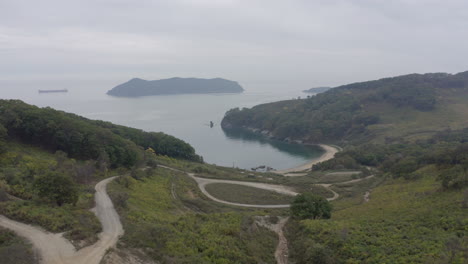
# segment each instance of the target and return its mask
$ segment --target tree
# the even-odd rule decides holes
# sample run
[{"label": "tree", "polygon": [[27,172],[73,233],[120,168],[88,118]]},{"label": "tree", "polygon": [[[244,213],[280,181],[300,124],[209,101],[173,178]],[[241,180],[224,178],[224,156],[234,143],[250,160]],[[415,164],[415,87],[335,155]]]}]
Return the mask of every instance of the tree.
[{"label": "tree", "polygon": [[327,219],[331,217],[331,206],[329,202],[324,198],[311,193],[303,193],[296,196],[291,205],[291,213],[294,218],[301,219],[323,219],[321,218]]},{"label": "tree", "polygon": [[54,172],[50,172],[36,178],[33,185],[39,196],[45,198],[49,199],[55,202],[58,206],[62,206],[65,203],[76,204],[78,197],[78,193],[77,186],[69,176],[60,173]]},{"label": "tree", "polygon": [[1,123],[0,125],[0,154],[6,152],[6,147],[5,140],[7,137],[7,130]]}]

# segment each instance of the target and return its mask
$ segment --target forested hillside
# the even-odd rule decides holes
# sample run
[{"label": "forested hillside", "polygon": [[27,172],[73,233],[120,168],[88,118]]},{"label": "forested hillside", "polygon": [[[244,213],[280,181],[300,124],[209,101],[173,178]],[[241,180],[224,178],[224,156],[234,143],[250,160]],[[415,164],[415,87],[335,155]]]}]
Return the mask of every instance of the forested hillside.
[{"label": "forested hillside", "polygon": [[[465,263],[468,258],[468,238],[467,234],[468,216],[468,128],[457,130],[444,130],[427,139],[419,139],[413,142],[403,139],[391,144],[376,144],[372,143],[349,145],[332,159],[313,166],[312,173],[325,175],[330,172],[352,169],[374,168],[374,176],[382,179],[380,186],[376,187],[363,186],[360,195],[349,196],[333,203],[334,209],[330,220],[315,220],[291,221],[287,228],[290,245],[291,259],[296,263]],[[352,186],[335,186],[335,191],[342,192]]]},{"label": "forested hillside", "polygon": [[298,140],[309,143],[326,142],[344,143],[349,142],[365,142],[369,140],[392,140],[392,137],[412,137],[416,135],[429,136],[441,130],[448,128],[461,128],[468,125],[466,117],[468,113],[468,71],[453,75],[444,73],[414,74],[346,85],[334,88],[328,91],[306,99],[292,100],[259,105],[249,109],[233,109],[227,112],[222,122],[222,127],[227,130],[234,127],[241,127],[268,135],[275,138],[282,139]]},{"label": "forested hillside", "polygon": [[152,148],[157,154],[197,161],[201,161],[201,157],[195,154],[195,150],[188,144],[176,138],[163,133],[147,132],[137,129],[112,124],[108,122],[90,120],[79,116],[48,108],[41,108],[16,100],[0,100],[0,132],[10,140],[17,140],[21,142],[38,145],[53,152],[59,150],[67,153],[69,157],[85,160],[92,159],[106,159],[114,168],[120,166],[131,167],[137,164],[142,158],[142,149]]},{"label": "forested hillside", "polygon": [[[128,172],[142,166],[154,166],[154,154],[192,161],[199,163],[201,159],[190,145],[174,137],[161,133],[151,133],[136,129],[101,121],[93,121],[79,116],[48,108],[41,108],[16,100],[0,100],[0,214],[21,222],[36,225],[54,233],[62,232],[78,248],[92,244],[98,239],[97,235],[101,230],[101,226],[96,217],[90,210],[94,205],[94,185],[97,181],[109,176]],[[11,232],[0,229],[0,258],[8,263],[36,263],[35,255],[31,253],[30,245],[24,242]]]}]

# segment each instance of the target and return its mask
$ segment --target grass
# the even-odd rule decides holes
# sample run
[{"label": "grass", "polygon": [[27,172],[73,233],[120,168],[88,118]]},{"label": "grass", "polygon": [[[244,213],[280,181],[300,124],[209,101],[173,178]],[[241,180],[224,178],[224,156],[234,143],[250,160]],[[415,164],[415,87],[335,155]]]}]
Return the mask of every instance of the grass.
[{"label": "grass", "polygon": [[370,126],[367,128],[378,137],[372,140],[376,143],[385,143],[386,138],[393,138],[406,139],[411,142],[414,142],[421,139],[426,139],[438,132],[448,128],[455,129],[459,129],[468,126],[468,122],[465,117],[468,113],[468,107],[466,104],[468,97],[466,93],[455,95],[448,91],[441,91],[441,101],[434,110],[429,112],[413,111],[403,108],[395,108],[385,104],[376,104],[368,107],[368,111],[373,112],[382,112],[380,124]]},{"label": "grass", "polygon": [[390,181],[372,190],[370,202],[364,203],[354,197],[334,202],[334,209],[331,220],[307,220],[300,222],[292,222],[288,227],[288,233],[292,242],[292,257],[301,263],[314,259],[323,263],[333,263],[337,262],[358,263],[465,263],[468,258],[468,213],[462,204],[463,196],[463,190],[447,191],[440,191],[440,183],[436,181],[431,166],[421,170],[423,177],[417,180],[409,181],[401,179]]},{"label": "grass", "polygon": [[167,263],[274,263],[273,253],[278,239],[274,233],[264,228],[256,226],[253,221],[253,216],[272,214],[272,210],[251,210],[226,206],[208,200],[199,191],[195,183],[183,174],[163,169],[155,169],[151,175],[138,180],[128,177],[124,177],[111,183],[108,188],[111,197],[118,210],[126,232],[119,242],[119,247],[144,249],[145,254],[158,262]]},{"label": "grass", "polygon": [[318,183],[337,183],[344,182],[352,180],[356,178],[359,178],[361,173],[353,173],[353,171],[347,172],[349,171],[344,171],[324,172],[320,171],[317,175],[313,175],[311,178]]},{"label": "grass", "polygon": [[271,173],[255,172],[237,168],[233,168],[218,166],[217,165],[205,164],[188,161],[174,159],[166,156],[158,156],[156,161],[160,164],[179,169],[183,171],[195,173],[197,176],[201,177],[217,179],[225,179],[258,182],[273,183],[282,181],[284,177],[275,173]]},{"label": "grass", "polygon": [[[34,146],[18,143],[13,141],[7,143],[6,152],[0,155],[0,188],[2,191],[21,198],[17,200],[8,200],[0,201],[0,213],[12,219],[34,225],[38,225],[50,232],[66,232],[65,236],[71,240],[76,246],[80,247],[94,243],[97,239],[97,235],[101,230],[101,226],[97,218],[89,209],[94,206],[94,189],[90,186],[82,184],[77,185],[79,189],[79,198],[76,205],[65,205],[60,207],[56,205],[38,197],[31,184],[36,176],[51,170],[57,166],[56,155]],[[64,158],[70,164],[78,164],[73,160]]]},{"label": "grass", "polygon": [[66,232],[65,236],[73,242],[80,242],[77,244],[86,245],[91,244],[98,240],[96,234],[101,231],[101,226],[95,215],[91,211],[80,209],[67,205],[61,207],[45,205],[31,201],[12,201],[10,202],[0,202],[0,213],[12,219],[26,223],[37,225],[51,232],[57,233],[60,232]]},{"label": "grass", "polygon": [[2,264],[32,264],[39,263],[37,256],[34,253],[30,244],[21,238],[17,236],[11,231],[0,227],[0,259]]},{"label": "grass", "polygon": [[[361,195],[359,202],[362,202],[362,195],[368,190],[376,186],[382,182],[380,179],[366,180],[362,182],[344,185],[338,183],[365,176],[363,174],[359,175],[349,175],[346,170],[336,171],[314,171],[305,176],[288,177],[272,173],[256,173],[238,169],[222,167],[179,160],[163,156],[158,156],[158,163],[186,171],[194,172],[198,176],[203,176],[209,178],[225,179],[276,184],[280,184],[291,187],[297,192],[312,192],[323,197],[328,198],[333,197],[333,193],[326,188],[316,183],[330,183],[334,184],[331,188],[340,194],[340,199],[344,197],[349,198],[357,194]],[[254,196],[242,198],[231,192],[217,194],[217,191],[208,184],[206,189],[216,197],[227,201],[236,202],[240,199],[246,199],[247,203],[253,203],[250,201],[261,201]],[[206,207],[213,207],[211,202],[206,203],[202,199],[196,200],[189,199],[185,201],[188,206],[194,209]],[[224,210],[224,207],[215,207],[213,211],[220,210]],[[328,173],[341,172],[345,174],[330,174]],[[193,192],[199,189],[195,186]],[[219,197],[224,197],[231,200],[224,199]],[[208,209],[202,209],[203,212]]]},{"label": "grass", "polygon": [[265,190],[253,187],[234,184],[218,183],[207,184],[205,188],[212,195],[217,198],[225,201],[237,203],[252,204],[266,205],[283,204],[290,204],[294,198],[293,196],[289,196],[272,191]]}]

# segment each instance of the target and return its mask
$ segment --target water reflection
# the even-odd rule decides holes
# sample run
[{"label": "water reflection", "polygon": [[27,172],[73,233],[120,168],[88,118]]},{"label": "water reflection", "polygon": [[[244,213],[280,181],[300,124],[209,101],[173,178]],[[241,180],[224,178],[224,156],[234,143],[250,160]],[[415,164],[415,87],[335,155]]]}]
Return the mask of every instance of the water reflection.
[{"label": "water reflection", "polygon": [[222,128],[222,130],[227,138],[231,140],[237,141],[254,143],[258,143],[262,145],[268,145],[284,153],[294,157],[307,158],[314,158],[319,156],[323,154],[324,150],[316,145],[302,145],[293,143],[289,143],[282,141],[270,139],[260,134],[252,132],[248,130],[239,128],[232,128],[228,129]]}]

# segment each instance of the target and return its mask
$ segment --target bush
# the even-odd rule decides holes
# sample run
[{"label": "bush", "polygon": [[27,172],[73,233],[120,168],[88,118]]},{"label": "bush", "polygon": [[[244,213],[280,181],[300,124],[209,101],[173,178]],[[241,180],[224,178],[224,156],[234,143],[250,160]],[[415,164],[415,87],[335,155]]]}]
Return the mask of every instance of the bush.
[{"label": "bush", "polygon": [[54,172],[50,172],[50,173],[40,176],[35,180],[34,185],[34,189],[37,190],[39,196],[50,200],[55,202],[59,207],[66,203],[75,205],[78,200],[78,191],[76,185],[70,177],[59,173]]},{"label": "bush", "polygon": [[299,219],[323,219],[321,218],[329,219],[331,216],[331,210],[332,208],[329,202],[324,198],[320,196],[315,195],[311,193],[304,193],[296,196],[296,197],[292,203],[290,208],[292,217]]}]

